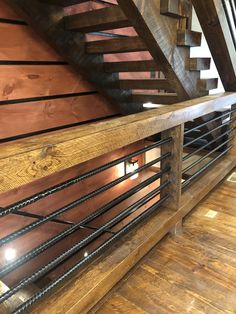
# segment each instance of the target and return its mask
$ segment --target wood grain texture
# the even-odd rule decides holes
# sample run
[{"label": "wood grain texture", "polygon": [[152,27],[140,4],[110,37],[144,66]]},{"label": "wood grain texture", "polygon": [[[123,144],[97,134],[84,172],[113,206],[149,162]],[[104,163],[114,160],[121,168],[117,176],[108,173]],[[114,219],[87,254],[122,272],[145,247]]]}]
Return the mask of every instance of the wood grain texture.
[{"label": "wood grain texture", "polygon": [[5,19],[11,20],[22,21],[22,19],[19,15],[18,16],[15,12],[7,3],[6,0],[1,0],[0,3],[0,18]]},{"label": "wood grain texture", "polygon": [[[235,102],[235,93],[226,93],[219,96],[209,96],[189,101],[171,106],[167,106],[149,111],[107,121],[74,128],[71,130],[60,131],[53,134],[19,141],[9,144],[3,144],[0,151],[0,166],[1,172],[0,179],[2,192],[9,190],[43,177],[99,156],[135,142],[162,131],[199,117]],[[19,169],[19,163],[23,166]]]},{"label": "wood grain texture", "polygon": [[[181,219],[196,205],[191,205],[186,209],[175,212],[167,208],[161,210],[152,217],[118,241],[115,246],[102,255],[98,260],[88,266],[84,273],[73,276],[67,284],[54,291],[54,293],[48,296],[30,311],[34,314],[46,314],[48,310],[51,313],[87,313],[124,275],[133,266]],[[152,310],[159,311],[164,307],[168,307],[164,313],[169,313],[171,308],[175,314],[175,308],[169,306],[171,297],[165,293],[163,295],[163,288],[157,288],[161,284],[159,282],[155,290],[145,292],[145,285],[150,281],[143,277],[139,281],[129,286],[133,293],[125,294],[134,298],[131,302],[134,313],[143,313],[142,311],[148,313]],[[221,162],[211,178],[211,190],[236,164],[226,159]],[[209,192],[205,190],[203,183],[200,189],[204,196]],[[134,292],[141,283],[140,295]],[[156,287],[156,282],[151,275],[151,281]],[[186,303],[182,293],[180,298],[184,300],[183,307]],[[142,307],[149,303],[149,310]],[[161,297],[156,298],[156,293],[161,293]],[[205,174],[204,180],[207,180],[209,174]],[[130,305],[124,304],[124,308],[130,308]],[[119,309],[121,305],[117,305],[113,307]],[[213,234],[212,239],[213,243],[215,238]],[[179,295],[175,302],[180,299]],[[141,305],[136,304],[134,299]],[[161,306],[158,304],[162,300]],[[103,307],[100,313],[102,313]]]},{"label": "wood grain texture", "polygon": [[189,312],[196,313],[236,313],[236,287],[235,283],[236,275],[235,237],[236,215],[234,210],[236,205],[235,183],[224,181],[198,205],[186,219],[184,223],[182,235],[168,236],[152,249],[130,274],[126,276],[106,299],[98,306],[88,313],[105,314],[111,313],[113,308],[118,313],[124,313],[122,309],[131,309],[130,313],[185,313]]},{"label": "wood grain texture", "polygon": [[[0,79],[0,100],[8,100],[55,95],[60,95],[72,93],[79,93],[91,91],[95,91],[95,88],[90,85],[82,76],[76,75],[74,71],[67,65],[54,65],[50,67],[51,71],[50,72],[48,66],[43,65],[41,66],[14,66],[8,65],[6,66],[1,66]],[[66,85],[62,83],[66,81]]]},{"label": "wood grain texture", "polygon": [[73,124],[92,120],[117,114],[118,113],[113,106],[106,102],[102,96],[98,94],[92,94],[94,95],[76,96],[77,97],[62,98],[51,100],[34,101],[30,102],[7,105],[0,105],[0,139],[2,139],[38,131],[46,130]]},{"label": "wood grain texture", "polygon": [[170,81],[174,90],[177,94],[180,100],[185,100],[199,96],[196,86],[197,79],[199,78],[199,73],[191,72],[186,71],[186,61],[189,56],[189,50],[190,49],[176,46],[177,38],[178,20],[160,14],[160,0],[151,0],[147,2],[143,0],[119,0],[118,2],[122,9],[132,22],[134,27],[140,38],[142,38],[146,45],[148,50],[157,64],[162,64],[164,76]]},{"label": "wood grain texture", "polygon": [[8,24],[0,23],[0,35],[1,39],[0,46],[0,61],[58,61],[62,61],[62,58],[44,41],[28,26],[24,25],[20,25]]},{"label": "wood grain texture", "polygon": [[161,167],[164,171],[165,167],[170,167],[170,172],[162,176],[161,181],[163,184],[167,179],[172,183],[168,187],[163,190],[161,195],[165,195],[167,192],[170,196],[169,200],[166,202],[166,206],[171,209],[175,210],[179,210],[181,200],[182,172],[183,147],[184,135],[184,124],[175,127],[168,130],[162,132],[162,139],[172,138],[172,142],[161,146],[161,155],[168,153],[166,152],[171,152],[171,157],[161,162]]}]

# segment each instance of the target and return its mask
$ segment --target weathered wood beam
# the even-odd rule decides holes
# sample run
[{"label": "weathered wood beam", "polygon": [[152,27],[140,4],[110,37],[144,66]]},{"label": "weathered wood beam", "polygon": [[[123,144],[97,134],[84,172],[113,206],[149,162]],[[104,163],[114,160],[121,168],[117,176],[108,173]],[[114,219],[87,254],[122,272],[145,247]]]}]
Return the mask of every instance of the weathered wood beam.
[{"label": "weathered wood beam", "polygon": [[51,174],[76,165],[135,142],[160,132],[217,110],[228,105],[233,105],[236,101],[236,93],[226,93],[215,96],[209,96],[196,99],[170,106],[166,106],[156,109],[115,119],[110,119],[106,121],[78,127],[38,137],[25,139],[10,143],[1,145],[0,156],[0,192],[7,191]]},{"label": "weathered wood beam", "polygon": [[230,31],[226,16],[223,5],[221,0],[192,0],[195,9],[202,28],[211,52],[220,76],[225,89],[228,91],[236,91],[236,53],[232,37]]},{"label": "weathered wood beam", "polygon": [[138,35],[142,38],[154,60],[159,64],[161,63],[163,68],[163,72],[165,76],[172,84],[174,90],[180,100],[186,100],[186,99],[198,97],[199,93],[197,89],[197,81],[199,77],[199,73],[186,71],[186,61],[189,57],[189,48],[175,46],[177,39],[178,20],[172,19],[162,15],[160,11],[160,0],[151,0],[147,1],[143,0],[118,0],[118,3],[124,12],[131,21]]}]

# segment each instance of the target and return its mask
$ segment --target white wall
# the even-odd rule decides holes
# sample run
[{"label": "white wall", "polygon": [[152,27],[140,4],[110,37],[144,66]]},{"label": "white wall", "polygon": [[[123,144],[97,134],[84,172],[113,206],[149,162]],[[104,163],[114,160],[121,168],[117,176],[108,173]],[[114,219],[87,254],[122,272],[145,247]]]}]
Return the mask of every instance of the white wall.
[{"label": "white wall", "polygon": [[[201,71],[201,77],[202,79],[207,78],[214,78],[218,77],[219,79],[218,88],[210,91],[210,94],[214,94],[222,92],[224,92],[224,88],[221,81],[213,59],[212,57],[205,38],[204,34],[203,34],[202,43],[201,47],[195,47],[191,48],[190,57],[194,58],[195,57],[201,58],[202,57],[211,57],[212,61],[211,62],[211,66],[210,70],[207,70]],[[194,10],[193,9],[192,29],[194,31],[198,31],[203,33],[199,22],[196,14]]]}]

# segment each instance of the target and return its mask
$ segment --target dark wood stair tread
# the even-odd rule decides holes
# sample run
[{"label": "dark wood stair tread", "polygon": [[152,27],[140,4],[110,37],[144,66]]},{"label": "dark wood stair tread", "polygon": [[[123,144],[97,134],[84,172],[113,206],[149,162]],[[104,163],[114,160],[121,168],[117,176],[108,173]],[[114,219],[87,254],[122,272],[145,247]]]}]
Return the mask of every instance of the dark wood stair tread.
[{"label": "dark wood stair tread", "polygon": [[104,71],[108,73],[123,72],[139,72],[154,71],[158,71],[162,69],[162,66],[157,64],[154,60],[144,60],[142,61],[134,61],[114,62],[105,62],[104,65]]},{"label": "dark wood stair tread", "polygon": [[136,36],[131,37],[117,38],[114,39],[97,41],[89,42],[86,43],[86,49],[87,53],[96,54],[105,54],[114,53],[129,52],[142,51],[146,51],[147,49],[146,45],[145,44],[140,37]]},{"label": "dark wood stair tread", "polygon": [[188,70],[193,71],[197,71],[206,70],[210,69],[211,62],[211,58],[189,58],[187,62],[188,66]]},{"label": "dark wood stair tread", "polygon": [[71,30],[83,32],[93,32],[113,29],[117,28],[121,28],[131,26],[131,24],[119,6],[112,6],[110,7],[104,8],[85,12],[65,17],[65,25],[66,29]]},{"label": "dark wood stair tread", "polygon": [[177,33],[177,45],[180,46],[192,47],[201,46],[202,33],[201,32],[197,32],[189,30],[178,30]]},{"label": "dark wood stair tread", "polygon": [[156,90],[154,89],[160,90],[164,90],[173,91],[169,83],[166,79],[124,79],[118,81],[118,84],[121,89],[141,89]]}]

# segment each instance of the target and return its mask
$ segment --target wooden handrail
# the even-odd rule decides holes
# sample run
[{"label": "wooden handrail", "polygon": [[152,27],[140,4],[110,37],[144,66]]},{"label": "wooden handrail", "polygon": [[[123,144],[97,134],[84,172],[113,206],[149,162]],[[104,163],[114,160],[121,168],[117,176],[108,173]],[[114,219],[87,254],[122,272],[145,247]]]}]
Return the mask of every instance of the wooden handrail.
[{"label": "wooden handrail", "polygon": [[57,172],[63,170],[120,148],[152,135],[158,133],[209,113],[218,110],[236,103],[236,93],[224,93],[217,95],[204,97],[179,103],[171,106],[165,106],[152,110],[136,114],[78,127],[68,130],[53,133],[39,137],[29,138],[12,143],[0,145],[0,192],[4,192]]}]

